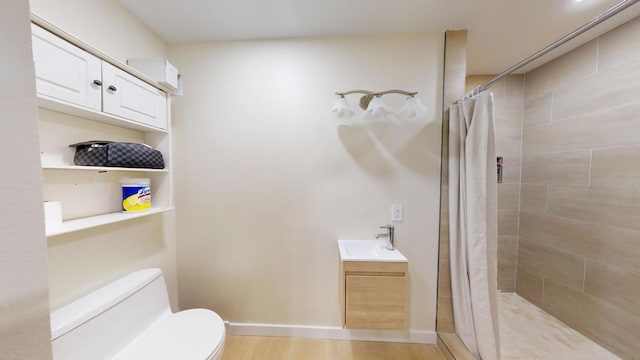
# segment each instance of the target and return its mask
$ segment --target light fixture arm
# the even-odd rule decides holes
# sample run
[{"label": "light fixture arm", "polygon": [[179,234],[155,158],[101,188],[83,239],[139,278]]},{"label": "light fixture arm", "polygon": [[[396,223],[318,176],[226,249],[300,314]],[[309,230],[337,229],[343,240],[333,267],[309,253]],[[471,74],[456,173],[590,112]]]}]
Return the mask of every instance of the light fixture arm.
[{"label": "light fixture arm", "polygon": [[357,93],[360,94],[379,96],[393,93],[410,96],[414,96],[418,94],[418,92],[413,92],[402,90],[394,89],[392,90],[388,90],[384,91],[376,92],[365,90],[351,90],[344,92],[336,92],[335,94],[339,96],[343,96]]},{"label": "light fixture arm", "polygon": [[359,104],[362,109],[366,110],[371,100],[376,97],[388,94],[399,94],[408,96],[412,97],[418,94],[418,92],[412,92],[403,90],[395,89],[390,90],[386,90],[377,92],[365,90],[351,90],[344,92],[338,92],[334,93],[338,96],[343,97],[346,95],[355,94],[365,94],[360,99]]}]

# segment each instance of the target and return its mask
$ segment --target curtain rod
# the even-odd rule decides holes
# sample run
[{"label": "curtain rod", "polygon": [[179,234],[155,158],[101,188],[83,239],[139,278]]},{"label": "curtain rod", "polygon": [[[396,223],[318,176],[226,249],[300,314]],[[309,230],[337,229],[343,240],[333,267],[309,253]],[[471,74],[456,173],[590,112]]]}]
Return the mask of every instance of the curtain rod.
[{"label": "curtain rod", "polygon": [[499,74],[490,80],[480,85],[471,91],[470,94],[477,94],[485,90],[498,81],[511,74],[515,71],[525,66],[559,47],[608,19],[640,1],[640,0],[624,0],[608,10],[591,20],[585,24],[528,57]]}]

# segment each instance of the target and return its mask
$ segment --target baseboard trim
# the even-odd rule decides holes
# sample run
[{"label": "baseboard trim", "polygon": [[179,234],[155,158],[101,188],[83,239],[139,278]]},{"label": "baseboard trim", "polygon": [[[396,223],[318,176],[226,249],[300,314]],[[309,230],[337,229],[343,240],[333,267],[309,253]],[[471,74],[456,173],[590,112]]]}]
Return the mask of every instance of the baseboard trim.
[{"label": "baseboard trim", "polygon": [[405,331],[393,330],[358,330],[344,329],[340,327],[307,326],[301,325],[266,324],[251,323],[226,323],[228,334],[232,335],[255,336],[267,336],[290,337],[341,340],[371,341],[434,344],[437,342],[437,335],[435,331],[418,330],[409,330]]}]

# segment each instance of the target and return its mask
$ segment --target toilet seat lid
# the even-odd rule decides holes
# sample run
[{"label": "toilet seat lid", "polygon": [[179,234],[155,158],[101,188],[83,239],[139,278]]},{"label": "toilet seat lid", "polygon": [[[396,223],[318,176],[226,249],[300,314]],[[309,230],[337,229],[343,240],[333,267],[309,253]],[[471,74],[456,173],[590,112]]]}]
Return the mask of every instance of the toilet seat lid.
[{"label": "toilet seat lid", "polygon": [[113,360],[138,360],[143,359],[166,360],[205,360],[218,352],[224,346],[225,327],[222,319],[214,312],[204,309],[193,309],[174,313],[168,313],[147,329],[137,338],[117,355]]}]

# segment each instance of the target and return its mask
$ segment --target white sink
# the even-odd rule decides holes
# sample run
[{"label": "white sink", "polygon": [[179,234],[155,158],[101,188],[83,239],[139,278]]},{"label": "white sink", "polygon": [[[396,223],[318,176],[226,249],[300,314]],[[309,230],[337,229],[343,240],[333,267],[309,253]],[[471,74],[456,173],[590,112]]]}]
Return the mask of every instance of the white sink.
[{"label": "white sink", "polygon": [[366,261],[389,262],[407,262],[407,258],[397,249],[391,250],[386,249],[387,241],[386,239],[382,240],[338,240],[339,249],[341,258],[344,261]]}]

